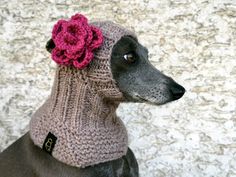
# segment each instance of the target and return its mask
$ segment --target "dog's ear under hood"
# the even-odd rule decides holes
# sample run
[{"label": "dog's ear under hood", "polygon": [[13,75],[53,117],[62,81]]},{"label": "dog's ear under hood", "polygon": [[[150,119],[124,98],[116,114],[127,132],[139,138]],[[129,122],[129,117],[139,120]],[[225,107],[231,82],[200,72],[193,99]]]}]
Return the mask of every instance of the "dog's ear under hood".
[{"label": "dog's ear under hood", "polygon": [[[58,63],[54,82],[50,97],[36,112],[33,116],[30,123],[30,134],[34,144],[45,150],[58,160],[69,165],[80,167],[84,167],[120,158],[127,153],[128,145],[128,140],[127,133],[122,121],[116,116],[115,111],[123,97],[112,76],[110,64],[112,49],[118,40],[125,35],[136,37],[134,33],[110,21],[98,21],[90,24],[97,28],[101,31],[103,37],[102,44],[93,51],[93,57],[91,60],[91,55],[86,48],[81,50],[83,54],[74,51],[75,48],[70,48],[71,54],[66,50],[59,50],[65,46],[60,44],[61,48],[57,48],[57,43],[54,36],[55,48],[51,50],[53,58]],[[53,143],[48,143],[51,135],[55,137]],[[62,30],[59,24],[55,29],[58,31]],[[83,57],[88,59],[89,63],[83,62]],[[73,56],[81,56],[79,61]],[[61,24],[67,23],[64,21],[60,21]],[[60,43],[60,38],[56,38]],[[81,18],[81,15],[75,17]],[[77,50],[80,46],[76,46]],[[87,20],[83,18],[84,22]]]}]

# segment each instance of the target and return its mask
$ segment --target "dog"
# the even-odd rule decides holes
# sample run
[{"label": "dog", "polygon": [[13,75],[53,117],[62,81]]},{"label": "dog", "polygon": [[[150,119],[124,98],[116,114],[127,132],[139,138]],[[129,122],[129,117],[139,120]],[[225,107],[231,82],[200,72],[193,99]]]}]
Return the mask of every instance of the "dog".
[{"label": "dog", "polygon": [[[121,158],[115,160],[102,163],[84,168],[80,168],[67,165],[57,160],[35,145],[30,138],[29,131],[0,154],[0,176],[3,177],[139,177],[139,170],[137,161],[131,149],[129,148],[126,155]],[[111,70],[115,81],[128,102],[149,103],[155,105],[160,105],[179,99],[185,94],[185,88],[178,84],[171,78],[165,75],[159,71],[152,65],[148,59],[148,50],[137,41],[137,40],[130,36],[123,36],[114,46],[112,50],[111,61]],[[49,40],[45,48],[50,52],[55,46],[52,40]]]}]

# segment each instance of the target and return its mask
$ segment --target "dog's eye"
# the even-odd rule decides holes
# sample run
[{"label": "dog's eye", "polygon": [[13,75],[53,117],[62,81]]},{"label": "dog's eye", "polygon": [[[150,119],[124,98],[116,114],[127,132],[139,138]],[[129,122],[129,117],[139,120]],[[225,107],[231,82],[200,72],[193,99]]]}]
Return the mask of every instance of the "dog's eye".
[{"label": "dog's eye", "polygon": [[131,53],[128,53],[124,55],[124,59],[129,63],[134,63],[135,61],[135,56],[133,52],[129,52]]}]

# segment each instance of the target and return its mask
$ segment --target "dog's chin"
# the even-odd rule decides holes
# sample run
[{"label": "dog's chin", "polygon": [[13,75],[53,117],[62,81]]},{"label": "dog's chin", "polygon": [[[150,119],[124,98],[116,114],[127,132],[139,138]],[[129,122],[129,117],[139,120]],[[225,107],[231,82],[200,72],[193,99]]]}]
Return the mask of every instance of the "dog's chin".
[{"label": "dog's chin", "polygon": [[150,104],[153,105],[157,105],[158,106],[166,104],[171,102],[175,100],[170,98],[168,99],[162,100],[158,100],[154,98],[143,98],[139,96],[138,99],[139,97],[139,102],[144,103]]},{"label": "dog's chin", "polygon": [[165,98],[161,100],[157,100],[156,98],[151,98],[153,97],[146,98],[136,94],[135,94],[131,96],[129,95],[125,95],[126,101],[126,102],[141,103],[145,103],[157,106],[163,105],[171,102],[175,101],[175,99],[170,97],[171,98]]}]

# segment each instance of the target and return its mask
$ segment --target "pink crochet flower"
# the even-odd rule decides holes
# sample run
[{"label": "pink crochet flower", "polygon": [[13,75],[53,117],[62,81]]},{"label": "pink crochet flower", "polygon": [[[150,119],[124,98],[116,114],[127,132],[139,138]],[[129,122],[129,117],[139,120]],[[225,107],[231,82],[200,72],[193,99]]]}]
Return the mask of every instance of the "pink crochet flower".
[{"label": "pink crochet flower", "polygon": [[57,63],[61,65],[66,65],[64,66],[72,65],[77,68],[82,69],[86,67],[93,59],[93,54],[94,50],[98,48],[102,45],[103,41],[103,37],[102,33],[100,29],[94,26],[88,24],[87,18],[81,14],[77,14],[73,16],[68,21],[64,20],[60,20],[54,25],[52,33],[52,38],[56,47],[52,51],[52,59]]}]

